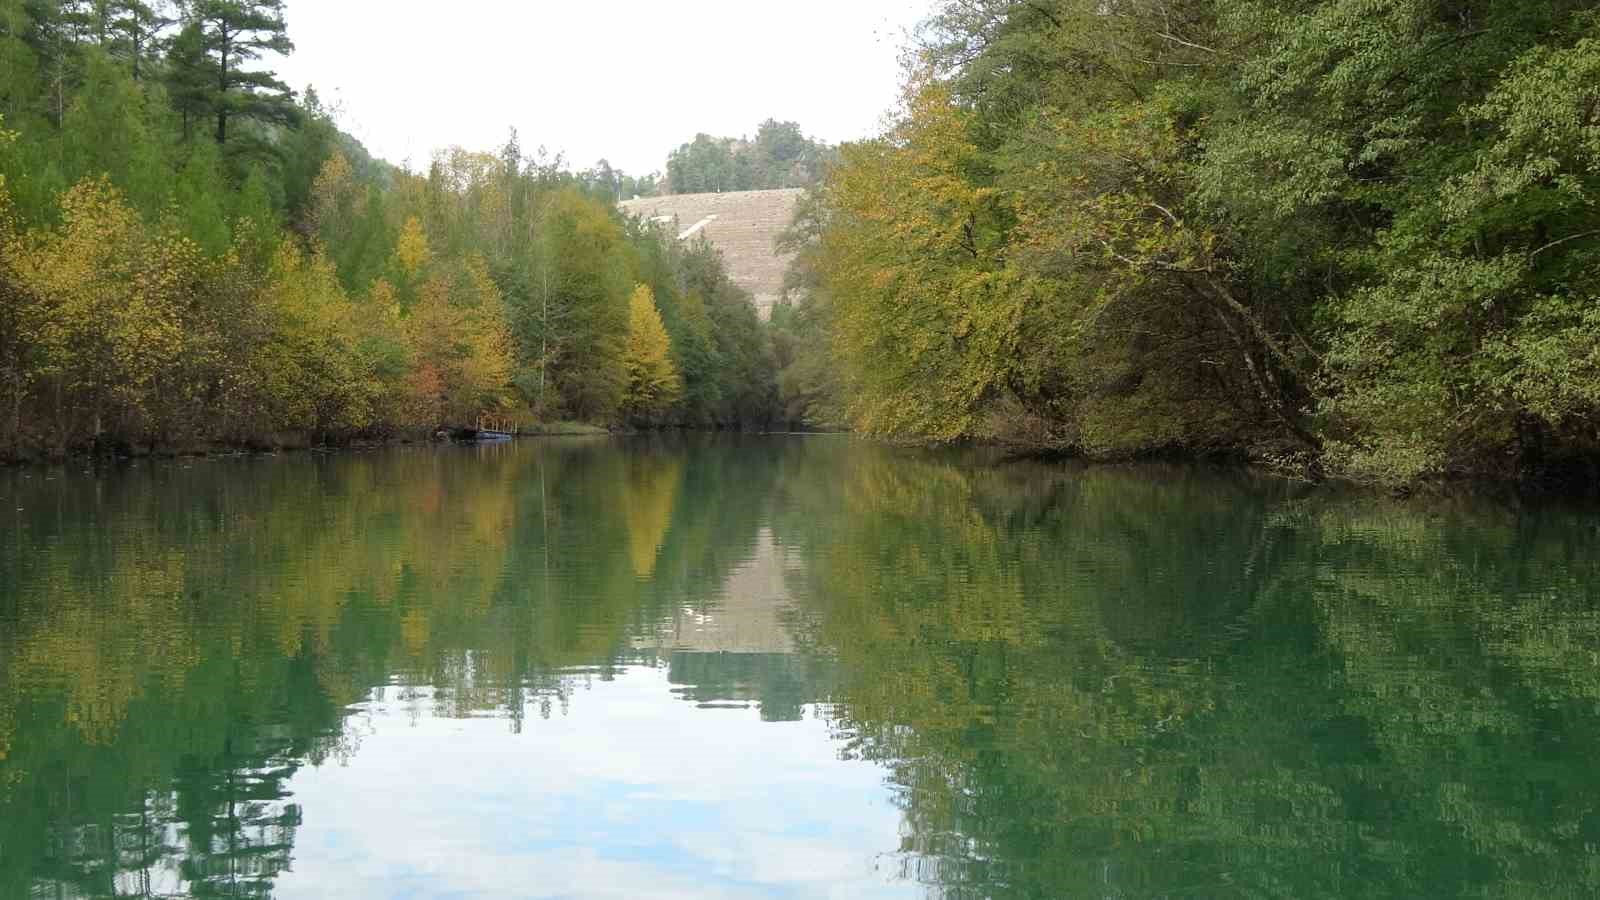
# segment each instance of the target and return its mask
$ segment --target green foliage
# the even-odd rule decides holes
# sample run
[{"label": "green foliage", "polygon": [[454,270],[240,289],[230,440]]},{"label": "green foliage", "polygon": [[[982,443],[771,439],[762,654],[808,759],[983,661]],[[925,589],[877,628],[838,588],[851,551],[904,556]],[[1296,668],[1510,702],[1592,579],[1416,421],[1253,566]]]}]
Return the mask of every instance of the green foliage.
[{"label": "green foliage", "polygon": [[539,345],[541,365],[550,370],[547,376],[561,407],[584,420],[608,420],[620,407],[627,387],[623,356],[627,333],[628,301],[632,282],[623,253],[623,229],[610,210],[590,200],[574,187],[558,189],[551,197],[543,222],[547,273],[541,273],[537,307],[530,303],[523,317],[525,346]]},{"label": "green foliage", "polygon": [[186,44],[184,52],[172,60],[176,83],[196,112],[208,113],[214,123],[214,139],[219,145],[228,143],[230,123],[239,120],[286,125],[299,121],[290,88],[270,72],[245,68],[247,64],[261,58],[262,53],[289,54],[294,46],[287,33],[282,0],[193,0],[186,6],[186,27],[179,40]]},{"label": "green foliage", "polygon": [[1443,4],[1428,0],[1303,0],[1288,4],[1217,0],[1122,4],[1114,17],[1095,1],[949,3],[926,28],[924,65],[913,74],[899,118],[883,138],[847,147],[821,195],[824,224],[804,241],[803,276],[825,298],[823,331],[844,371],[833,389],[858,427],[893,435],[942,439],[985,437],[1099,453],[1230,448],[1279,459],[1289,454],[1356,477],[1396,483],[1456,472],[1526,474],[1553,457],[1597,452],[1593,303],[1600,239],[1600,145],[1595,136],[1600,14],[1591,3]]},{"label": "green foliage", "polygon": [[835,151],[830,146],[806,137],[796,123],[768,119],[759,126],[755,138],[718,138],[702,133],[669,154],[666,177],[672,193],[683,194],[803,187],[817,183]]},{"label": "green foliage", "polygon": [[696,329],[701,314],[711,337],[714,365],[704,394],[717,398],[710,410],[713,424],[728,428],[760,429],[766,427],[776,407],[776,372],[768,335],[747,293],[728,279],[719,253],[702,235],[687,244],[682,257],[685,308]]},{"label": "green foliage", "polygon": [[14,125],[27,119],[38,110],[42,99],[40,60],[30,39],[37,34],[34,12],[25,0],[3,0],[0,4],[0,113],[10,117]]},{"label": "green foliage", "polygon": [[[280,0],[194,0],[175,22],[138,0],[0,0],[0,111],[11,130],[0,135],[0,346],[1,450],[10,458],[75,449],[277,442],[291,432],[332,439],[474,424],[480,418],[739,427],[766,423],[774,400],[766,331],[708,246],[685,252],[669,234],[624,219],[613,206],[618,195],[648,188],[605,164],[577,175],[546,159],[524,157],[514,135],[497,154],[446,150],[422,173],[402,171],[371,158],[309,90],[299,106],[274,74],[249,64],[291,50]],[[640,282],[654,291],[670,347],[661,361],[679,373],[686,390],[657,390],[644,402],[628,392],[629,293]]]},{"label": "green foliage", "polygon": [[168,213],[176,228],[194,241],[209,254],[215,256],[225,251],[231,242],[228,221],[228,187],[220,152],[213,144],[201,142],[190,146],[188,158],[179,171],[173,186],[172,201]]},{"label": "green foliage", "polygon": [[590,169],[576,174],[576,179],[590,194],[608,203],[642,197],[656,196],[660,193],[662,177],[659,172],[644,176],[633,176],[613,168],[607,160],[601,159]]},{"label": "green foliage", "polygon": [[66,114],[62,129],[63,171],[71,179],[104,175],[125,188],[135,206],[146,215],[155,215],[165,203],[170,185],[170,166],[160,130],[162,124],[145,94],[129,72],[101,51],[89,52],[84,82]]}]

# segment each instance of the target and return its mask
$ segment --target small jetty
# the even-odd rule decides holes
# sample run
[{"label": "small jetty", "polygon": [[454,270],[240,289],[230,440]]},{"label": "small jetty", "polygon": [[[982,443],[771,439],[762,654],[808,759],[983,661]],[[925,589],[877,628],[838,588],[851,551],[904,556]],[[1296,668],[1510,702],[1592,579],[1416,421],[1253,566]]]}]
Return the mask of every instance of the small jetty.
[{"label": "small jetty", "polygon": [[511,420],[480,414],[474,426],[449,429],[451,438],[458,441],[469,442],[489,442],[508,441],[517,436],[518,428]]}]

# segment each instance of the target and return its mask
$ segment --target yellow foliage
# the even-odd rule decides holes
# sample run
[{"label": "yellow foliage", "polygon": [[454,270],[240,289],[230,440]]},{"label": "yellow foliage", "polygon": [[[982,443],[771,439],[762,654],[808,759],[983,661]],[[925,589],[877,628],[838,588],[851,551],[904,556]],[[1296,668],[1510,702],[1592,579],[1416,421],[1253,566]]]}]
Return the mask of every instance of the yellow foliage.
[{"label": "yellow foliage", "polygon": [[282,427],[317,428],[364,428],[373,422],[376,399],[382,388],[361,348],[364,318],[342,290],[334,265],[317,246],[309,254],[287,241],[277,251],[263,299],[272,316],[272,337],[260,347],[255,373],[272,408],[271,419]]},{"label": "yellow foliage", "polygon": [[[64,720],[76,729],[87,743],[108,744],[119,732],[129,706],[153,676],[165,688],[176,689],[198,660],[192,632],[180,627],[186,560],[181,551],[134,550],[119,558],[111,577],[104,582],[109,594],[75,592],[64,584],[58,592],[61,607],[18,645],[10,675],[22,683],[59,686],[65,698]],[[108,617],[99,604],[110,601],[119,613]],[[125,640],[129,633],[140,635],[138,641]]]},{"label": "yellow foliage", "polygon": [[411,387],[404,375],[413,368],[416,355],[396,290],[390,282],[380,278],[371,285],[365,298],[345,304],[343,323],[355,344],[354,352],[360,357],[368,386],[371,415],[374,422],[401,425],[425,424],[415,408]]},{"label": "yellow foliage", "polygon": [[640,284],[635,289],[630,299],[628,336],[623,360],[627,381],[625,408],[634,415],[649,418],[663,413],[678,400],[682,392],[682,380],[671,357],[671,343],[655,305],[653,292],[649,286]]},{"label": "yellow foliage", "polygon": [[162,376],[180,362],[184,351],[185,331],[182,316],[202,263],[198,250],[188,239],[172,234],[149,235],[138,215],[106,179],[85,179],[61,197],[62,221],[60,227],[33,233],[12,245],[11,269],[26,291],[39,302],[28,335],[44,362],[38,374],[79,395],[98,429],[104,416],[144,413],[159,390]]},{"label": "yellow foliage", "polygon": [[398,296],[393,287],[387,280],[380,278],[374,282],[368,292],[367,306],[376,314],[391,318],[398,319],[401,312]]},{"label": "yellow foliage", "polygon": [[491,406],[503,399],[503,390],[510,380],[514,364],[514,348],[504,299],[489,273],[487,263],[481,255],[474,254],[466,262],[466,278],[470,289],[468,295],[470,306],[467,316],[468,325],[463,336],[466,344],[466,356],[463,366],[463,388],[483,406]]},{"label": "yellow foliage", "polygon": [[513,347],[505,304],[480,255],[467,258],[455,282],[438,273],[424,282],[406,324],[415,357],[411,384],[413,403],[426,424],[471,424],[481,412],[502,407],[514,362]]},{"label": "yellow foliage", "polygon": [[427,266],[431,259],[431,253],[426,232],[420,220],[415,216],[411,216],[406,219],[397,241],[395,257],[399,265],[408,277],[415,278]]},{"label": "yellow foliage", "polygon": [[401,618],[400,627],[402,642],[407,652],[414,657],[422,656],[427,647],[430,635],[430,623],[424,611],[420,609],[412,609],[404,613]]},{"label": "yellow foliage", "polygon": [[[0,172],[0,227],[4,226],[9,204],[6,191],[6,180],[4,174]],[[15,141],[18,136],[16,132],[7,131],[4,127],[4,117],[0,114],[0,148]]]},{"label": "yellow foliage", "polygon": [[311,223],[315,230],[328,226],[334,221],[334,214],[354,186],[352,168],[343,153],[335,152],[324,163],[313,183],[311,203],[312,210]]},{"label": "yellow foliage", "polygon": [[503,298],[489,271],[487,262],[482,254],[474,253],[468,256],[464,264],[465,278],[468,288],[465,305],[480,309],[490,309],[502,303]]},{"label": "yellow foliage", "polygon": [[989,240],[997,225],[1014,215],[1013,201],[969,177],[980,152],[968,134],[969,114],[954,102],[947,86],[930,82],[911,85],[905,116],[885,139],[847,146],[826,187],[834,215],[819,247],[834,309],[834,351],[856,389],[849,398],[851,416],[862,430],[888,434],[912,434],[946,440],[975,433],[981,423],[982,398],[1015,379],[1022,318],[1033,300],[1030,284],[1005,266],[1004,253]]},{"label": "yellow foliage", "polygon": [[664,541],[670,525],[684,466],[682,456],[675,455],[668,459],[643,456],[631,461],[628,474],[625,508],[628,533],[630,558],[635,576],[647,579],[653,574],[658,552]]}]

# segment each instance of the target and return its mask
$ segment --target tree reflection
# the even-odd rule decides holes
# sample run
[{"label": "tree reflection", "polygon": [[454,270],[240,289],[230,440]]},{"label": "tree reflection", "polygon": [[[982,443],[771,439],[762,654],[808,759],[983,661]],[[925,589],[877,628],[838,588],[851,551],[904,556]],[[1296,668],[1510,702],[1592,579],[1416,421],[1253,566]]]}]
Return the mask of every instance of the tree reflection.
[{"label": "tree reflection", "polygon": [[[888,765],[906,814],[903,872],[948,897],[1040,897],[1091,891],[1116,896],[1590,895],[1600,888],[1595,852],[1600,795],[1584,752],[1597,734],[1599,541],[1585,518],[1552,510],[1526,514],[1316,494],[1190,469],[975,468],[897,453],[807,461],[830,471],[797,480],[837,487],[794,513],[789,535],[803,542],[815,645],[839,654],[835,727],[850,752]],[[809,527],[832,505],[847,508],[823,529]]]},{"label": "tree reflection", "polygon": [[[642,447],[575,441],[500,448],[399,451],[380,455],[158,465],[91,478],[39,480],[18,472],[3,486],[27,512],[0,552],[0,593],[6,603],[0,653],[0,896],[27,896],[34,887],[87,896],[135,892],[264,895],[290,860],[300,813],[284,787],[301,764],[352,755],[360,736],[344,727],[348,707],[392,683],[419,688],[430,715],[463,716],[495,711],[520,730],[530,708],[548,716],[587,678],[607,676],[638,657],[632,636],[647,632],[660,608],[711,596],[742,557],[726,547],[729,529],[756,531],[777,459],[715,445]],[[727,478],[690,505],[678,500],[687,460]],[[657,557],[672,560],[672,572],[651,578]]]},{"label": "tree reflection", "polygon": [[92,478],[0,476],[19,513],[0,551],[0,895],[265,895],[291,860],[302,813],[287,787],[297,769],[359,752],[350,707],[372,696],[399,696],[424,716],[500,715],[515,730],[566,709],[584,684],[640,662],[664,666],[676,692],[695,704],[757,704],[764,720],[794,719],[820,703],[845,754],[883,764],[905,819],[900,873],[947,897],[1145,896],[1588,895],[1600,892],[1600,796],[1584,749],[1600,744],[1600,534],[1583,512],[1347,496],[1194,467],[1079,468],[892,450],[832,439],[776,440],[690,438],[520,443],[503,447],[155,466]]}]

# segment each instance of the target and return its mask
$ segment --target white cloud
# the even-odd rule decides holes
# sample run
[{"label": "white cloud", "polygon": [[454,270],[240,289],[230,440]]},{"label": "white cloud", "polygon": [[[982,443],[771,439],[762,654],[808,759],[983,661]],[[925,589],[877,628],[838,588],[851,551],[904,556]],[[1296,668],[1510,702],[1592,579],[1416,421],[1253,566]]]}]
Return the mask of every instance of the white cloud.
[{"label": "white cloud", "polygon": [[304,812],[291,871],[278,880],[278,897],[405,896],[502,897],[707,897],[765,895],[792,897],[914,897],[921,893],[914,885],[891,883],[877,863],[898,850],[900,820],[878,767],[858,761],[841,761],[822,721],[763,723],[754,710],[703,709],[672,696],[662,669],[633,669],[576,697],[569,715],[527,720],[522,734],[512,734],[505,720],[413,718],[403,702],[371,703],[361,748],[348,764],[301,770],[288,786]]}]

